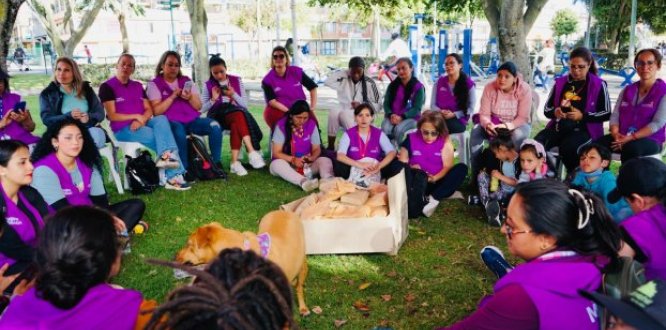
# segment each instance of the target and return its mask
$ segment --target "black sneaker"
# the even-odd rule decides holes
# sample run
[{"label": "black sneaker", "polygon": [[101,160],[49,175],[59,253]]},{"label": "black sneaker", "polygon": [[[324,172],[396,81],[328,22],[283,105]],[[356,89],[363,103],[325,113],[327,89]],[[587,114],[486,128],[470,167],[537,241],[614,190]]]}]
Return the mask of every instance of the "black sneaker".
[{"label": "black sneaker", "polygon": [[190,182],[195,182],[196,180],[196,178],[190,172],[186,172],[183,176],[184,180],[189,183]]},{"label": "black sneaker", "polygon": [[501,218],[500,220],[501,209],[498,201],[496,200],[489,200],[485,207],[487,218],[488,224],[494,227],[500,227],[501,225]]}]

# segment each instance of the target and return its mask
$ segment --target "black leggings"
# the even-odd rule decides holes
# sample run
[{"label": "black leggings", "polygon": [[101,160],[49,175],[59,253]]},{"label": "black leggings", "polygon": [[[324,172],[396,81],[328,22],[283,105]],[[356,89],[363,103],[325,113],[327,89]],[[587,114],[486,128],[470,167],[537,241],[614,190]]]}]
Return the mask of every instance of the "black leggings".
[{"label": "black leggings", "polygon": [[125,224],[128,231],[132,231],[134,227],[142,218],[145,211],[145,204],[142,200],[138,199],[128,199],[108,206],[108,210],[122,220]]},{"label": "black leggings", "polygon": [[[394,158],[389,164],[380,170],[381,178],[388,179],[394,176],[400,172],[404,167],[403,163]],[[334,167],[334,173],[336,177],[340,177],[346,179],[350,177],[351,166],[335,160],[333,161]]]},{"label": "black leggings", "polygon": [[433,183],[428,183],[426,190],[427,194],[440,201],[452,195],[462,184],[467,174],[468,170],[467,164],[458,163],[451,168],[443,178]]},{"label": "black leggings", "polygon": [[452,118],[450,119],[446,119],[446,124],[449,134],[453,134],[460,133],[464,132],[466,129],[466,125],[465,125],[457,118]]},{"label": "black leggings", "polygon": [[[621,163],[631,159],[636,158],[658,154],[661,152],[661,147],[653,140],[646,138],[641,138],[624,144],[620,152],[621,158]],[[612,151],[611,144],[614,140],[611,135],[606,135],[594,141],[607,147]]]},{"label": "black leggings", "polygon": [[559,155],[568,173],[572,173],[579,165],[579,160],[578,151],[581,146],[591,141],[590,136],[586,129],[580,129],[568,130],[565,132],[559,132],[552,128],[545,128],[535,136],[535,140],[541,143],[547,151],[555,147],[559,147]]}]

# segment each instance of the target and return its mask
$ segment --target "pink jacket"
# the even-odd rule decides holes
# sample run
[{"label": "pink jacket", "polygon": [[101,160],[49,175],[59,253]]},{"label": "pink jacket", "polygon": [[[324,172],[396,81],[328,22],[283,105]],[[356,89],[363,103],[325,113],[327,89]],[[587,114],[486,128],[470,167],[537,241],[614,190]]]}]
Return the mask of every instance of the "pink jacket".
[{"label": "pink jacket", "polygon": [[491,115],[498,118],[503,123],[507,123],[510,130],[521,126],[529,122],[530,113],[532,104],[532,92],[530,86],[518,76],[513,90],[507,93],[501,91],[498,86],[496,81],[491,82],[485,86],[481,99],[479,113],[481,126],[486,127],[488,123],[491,123]]}]

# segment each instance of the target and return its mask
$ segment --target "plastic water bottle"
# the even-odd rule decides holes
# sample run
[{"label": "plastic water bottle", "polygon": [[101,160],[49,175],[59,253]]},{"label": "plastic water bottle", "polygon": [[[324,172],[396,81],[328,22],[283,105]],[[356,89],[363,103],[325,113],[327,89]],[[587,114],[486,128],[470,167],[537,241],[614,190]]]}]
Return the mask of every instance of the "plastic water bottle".
[{"label": "plastic water bottle", "polygon": [[313,179],[314,176],[312,172],[311,166],[309,163],[305,163],[303,167],[303,175],[307,178],[305,179],[309,180]]},{"label": "plastic water bottle", "polygon": [[499,179],[495,177],[492,177],[490,182],[490,186],[489,188],[490,192],[496,192],[499,188]]}]

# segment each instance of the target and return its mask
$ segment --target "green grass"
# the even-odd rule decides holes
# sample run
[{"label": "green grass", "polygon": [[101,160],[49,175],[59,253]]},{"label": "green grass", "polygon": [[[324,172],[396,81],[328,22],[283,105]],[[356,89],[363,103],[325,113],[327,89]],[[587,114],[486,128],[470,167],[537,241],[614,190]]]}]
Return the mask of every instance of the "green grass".
[{"label": "green grass", "polygon": [[[307,329],[324,329],[334,327],[334,320],[347,320],[345,327],[352,329],[370,329],[380,325],[400,329],[420,329],[453,323],[473,311],[479,299],[492,290],[494,279],[479,260],[478,253],[483,246],[490,244],[504,246],[504,239],[497,230],[484,225],[482,210],[467,206],[459,200],[447,200],[440,205],[435,215],[429,219],[422,218],[410,223],[409,237],[397,256],[375,255],[308,256],[310,272],[306,284],[306,301],[309,307],[320,306],[323,312],[303,318],[296,316],[301,327]],[[149,195],[138,196],[148,204],[145,219],[151,224],[148,233],[132,238],[132,253],[124,257],[122,272],[112,281],[125,287],[141,290],[146,298],[162,301],[168,292],[186,282],[174,280],[171,269],[146,264],[145,259],[152,258],[171,260],[193,230],[200,225],[215,221],[233,229],[256,231],[258,219],[268,212],[305,194],[299,188],[271,175],[264,170],[251,170],[248,176],[241,178],[232,175],[228,181],[197,182],[189,192],[178,192],[161,189]],[[27,101],[38,127],[37,131],[40,135],[44,128],[39,119],[37,96],[28,96]],[[35,76],[19,75],[12,79],[12,86],[19,86],[29,79],[29,84],[39,84]],[[130,198],[130,194],[116,195],[114,186],[107,184],[112,202]],[[251,107],[264,132],[268,132],[259,107]],[[370,306],[370,311],[361,313],[351,305],[358,300]],[[228,135],[223,144],[224,165],[229,163]],[[323,127],[326,127],[326,113],[320,110],[317,114]],[[359,290],[359,284],[372,283],[366,290]]]}]

